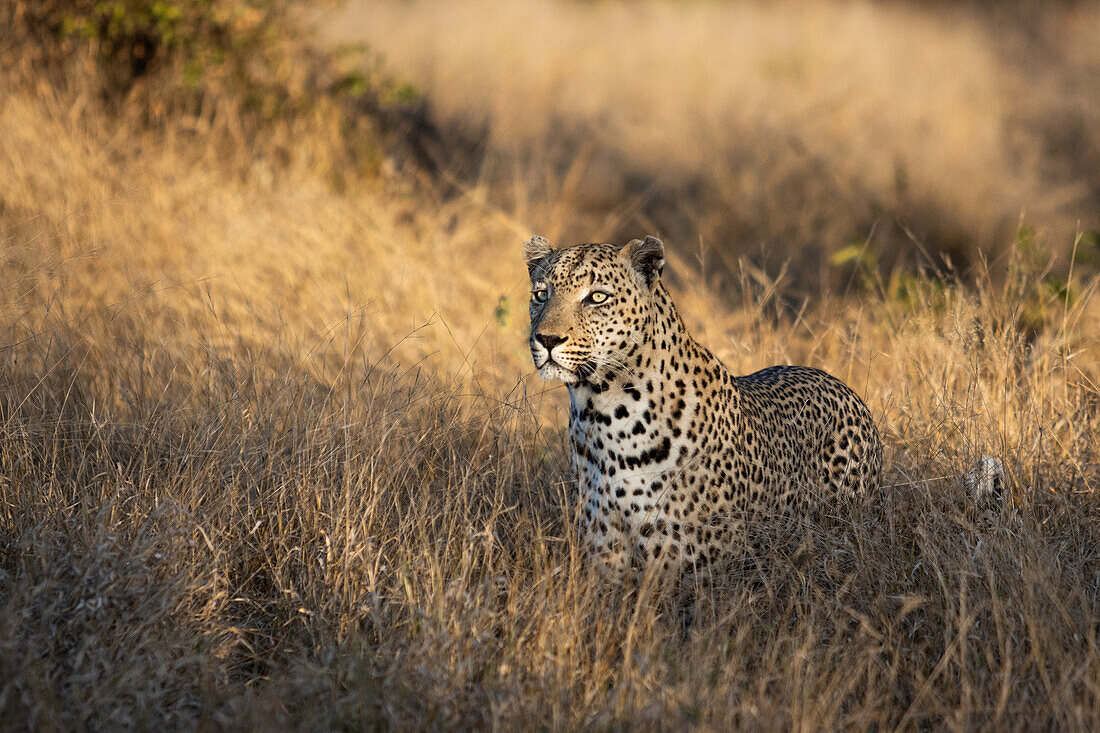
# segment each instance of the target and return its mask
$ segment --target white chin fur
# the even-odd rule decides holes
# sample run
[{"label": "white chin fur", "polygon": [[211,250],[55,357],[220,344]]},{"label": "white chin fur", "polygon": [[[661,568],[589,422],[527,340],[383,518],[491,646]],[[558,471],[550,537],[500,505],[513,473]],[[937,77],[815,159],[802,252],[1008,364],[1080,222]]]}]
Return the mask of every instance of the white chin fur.
[{"label": "white chin fur", "polygon": [[577,378],[575,374],[555,363],[548,360],[542,366],[538,368],[538,372],[541,378],[548,381],[560,381],[569,384],[576,382]]}]

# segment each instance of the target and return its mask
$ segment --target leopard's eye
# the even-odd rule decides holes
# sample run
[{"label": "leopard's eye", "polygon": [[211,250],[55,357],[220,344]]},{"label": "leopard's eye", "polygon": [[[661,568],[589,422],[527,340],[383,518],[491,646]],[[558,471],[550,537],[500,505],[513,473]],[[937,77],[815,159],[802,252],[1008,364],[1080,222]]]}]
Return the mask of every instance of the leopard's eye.
[{"label": "leopard's eye", "polygon": [[610,294],[602,291],[594,291],[588,296],[587,300],[594,305],[598,305],[606,302],[610,298]]},{"label": "leopard's eye", "polygon": [[548,299],[548,290],[544,288],[534,290],[532,296],[535,301],[541,303],[545,303]]}]

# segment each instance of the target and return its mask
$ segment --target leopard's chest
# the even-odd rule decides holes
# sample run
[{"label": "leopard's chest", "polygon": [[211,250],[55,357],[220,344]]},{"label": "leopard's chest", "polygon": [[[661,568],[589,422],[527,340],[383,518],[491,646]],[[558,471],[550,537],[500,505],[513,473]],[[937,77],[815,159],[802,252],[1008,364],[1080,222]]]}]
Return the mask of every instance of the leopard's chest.
[{"label": "leopard's chest", "polygon": [[678,464],[683,452],[677,441],[672,439],[666,420],[658,418],[649,407],[649,401],[632,401],[628,403],[608,406],[604,409],[591,408],[574,410],[571,414],[570,433],[574,474],[589,518],[597,517],[624,529],[666,512],[672,480],[680,473]]}]

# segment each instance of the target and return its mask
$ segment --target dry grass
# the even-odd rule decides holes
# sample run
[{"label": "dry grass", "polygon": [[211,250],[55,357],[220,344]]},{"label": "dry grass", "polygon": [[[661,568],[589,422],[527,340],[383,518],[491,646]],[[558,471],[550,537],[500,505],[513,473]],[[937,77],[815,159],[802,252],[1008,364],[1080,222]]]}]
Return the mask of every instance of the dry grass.
[{"label": "dry grass", "polygon": [[499,199],[527,214],[529,202],[561,197],[576,214],[565,239],[628,237],[638,229],[657,229],[679,240],[726,249],[776,268],[793,255],[792,273],[799,284],[844,284],[826,265],[831,254],[871,235],[871,249],[885,265],[942,265],[941,252],[963,271],[978,264],[980,250],[1000,261],[1021,218],[1041,230],[1064,256],[1078,230],[1100,228],[1100,54],[1094,41],[1100,31],[1100,14],[1094,5],[1052,6],[1021,23],[1013,23],[1012,2],[981,13],[970,4],[943,3],[930,13],[923,5],[856,0],[703,2],[530,0],[470,0],[462,2],[353,1],[329,29],[338,38],[364,39],[424,88],[440,123],[487,132],[489,142],[469,177],[491,185]]},{"label": "dry grass", "polygon": [[[482,202],[482,191],[438,201],[398,177],[335,194],[310,167],[257,164],[246,177],[185,121],[138,132],[81,96],[4,80],[0,94],[0,524],[0,728],[247,727],[750,728],[1091,728],[1100,717],[1100,458],[1095,439],[1100,417],[1100,299],[1092,273],[1079,273],[1077,296],[1067,304],[1026,261],[1002,285],[983,278],[972,288],[918,280],[790,311],[780,282],[745,266],[741,304],[725,304],[693,269],[695,249],[680,250],[676,295],[695,332],[738,372],[777,362],[810,363],[842,376],[867,398],[889,441],[887,487],[869,504],[836,508],[791,534],[760,528],[768,540],[736,577],[718,578],[700,590],[693,625],[682,639],[679,610],[659,601],[599,589],[578,555],[562,435],[564,392],[533,379],[524,343],[526,276],[517,250],[532,221],[569,229],[585,219],[566,199],[535,200],[507,214]],[[1011,508],[990,528],[968,518],[959,477],[985,451],[1006,459]]]}]

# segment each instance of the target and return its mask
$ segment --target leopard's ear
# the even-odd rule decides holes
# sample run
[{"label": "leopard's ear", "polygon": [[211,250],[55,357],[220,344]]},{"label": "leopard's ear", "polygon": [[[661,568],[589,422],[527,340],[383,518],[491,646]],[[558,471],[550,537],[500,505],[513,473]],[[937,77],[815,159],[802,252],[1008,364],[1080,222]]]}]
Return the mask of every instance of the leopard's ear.
[{"label": "leopard's ear", "polygon": [[524,243],[523,248],[523,256],[528,267],[529,273],[533,275],[536,266],[549,255],[553,252],[554,248],[552,243],[544,237],[535,235]]},{"label": "leopard's ear", "polygon": [[630,262],[647,287],[653,287],[661,275],[665,262],[665,254],[663,242],[659,238],[647,235],[643,240],[634,239],[624,246],[620,251]]}]

